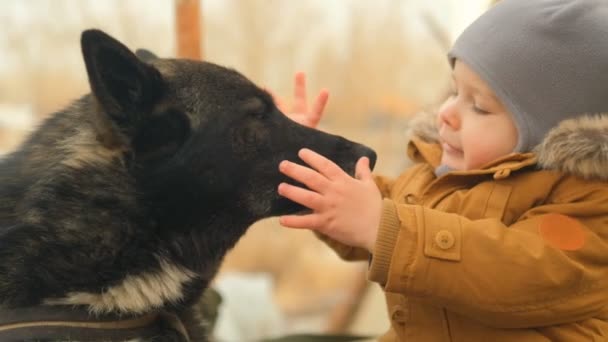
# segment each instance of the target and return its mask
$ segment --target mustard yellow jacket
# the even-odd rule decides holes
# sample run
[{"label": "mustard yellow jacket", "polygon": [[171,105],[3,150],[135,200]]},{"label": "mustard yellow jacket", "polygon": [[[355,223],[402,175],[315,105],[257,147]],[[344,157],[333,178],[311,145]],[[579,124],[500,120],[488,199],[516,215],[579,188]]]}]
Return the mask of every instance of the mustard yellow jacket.
[{"label": "mustard yellow jacket", "polygon": [[[494,341],[608,341],[608,183],[608,114],[567,121],[552,130],[533,153],[514,153],[494,161],[477,170],[449,172],[437,178],[434,173],[441,155],[430,121],[423,120],[417,133],[408,146],[408,154],[415,164],[394,181],[378,177],[377,182],[384,197],[383,210],[376,246],[371,260],[368,278],[383,286],[392,328],[382,337],[381,341]],[[324,238],[344,259],[368,259],[368,253]]]}]

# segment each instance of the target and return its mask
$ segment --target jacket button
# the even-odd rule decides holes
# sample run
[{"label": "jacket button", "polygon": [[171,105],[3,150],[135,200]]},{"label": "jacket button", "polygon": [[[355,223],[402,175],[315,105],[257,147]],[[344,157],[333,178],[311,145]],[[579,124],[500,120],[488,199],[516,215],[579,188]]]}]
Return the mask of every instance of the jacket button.
[{"label": "jacket button", "polygon": [[391,313],[391,320],[395,322],[400,324],[404,324],[407,320],[407,312],[402,306],[398,305],[397,306],[392,308]]},{"label": "jacket button", "polygon": [[406,194],[405,200],[407,204],[416,204],[417,202],[416,197],[412,194],[408,194],[407,196]]},{"label": "jacket button", "polygon": [[440,249],[446,250],[454,246],[455,240],[454,236],[450,231],[446,230],[440,230],[435,236],[435,242]]},{"label": "jacket button", "polygon": [[509,169],[500,169],[502,170],[498,170],[493,176],[494,179],[499,180],[504,179],[510,176],[511,172],[511,170]]}]

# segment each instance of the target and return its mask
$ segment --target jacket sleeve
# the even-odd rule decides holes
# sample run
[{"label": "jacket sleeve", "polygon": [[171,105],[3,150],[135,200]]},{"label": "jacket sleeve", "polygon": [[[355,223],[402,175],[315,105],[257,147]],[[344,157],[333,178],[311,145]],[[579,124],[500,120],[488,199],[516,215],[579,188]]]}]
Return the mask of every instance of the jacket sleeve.
[{"label": "jacket sleeve", "polygon": [[[369,252],[362,248],[357,248],[340,243],[322,234],[315,233],[318,237],[337,253],[342,259],[351,261],[364,260],[369,260],[370,256]],[[375,182],[381,193],[383,198],[390,196],[394,180],[383,176],[374,175]]]},{"label": "jacket sleeve", "polygon": [[456,312],[497,328],[519,328],[544,326],[576,321],[599,316],[608,304],[608,192],[603,187],[582,192],[574,190],[554,197],[549,203],[530,210],[511,226],[507,226],[497,219],[470,220],[462,216],[416,205],[397,204],[385,198],[384,210],[374,255],[368,277],[373,281],[380,283],[386,291],[401,293],[410,297],[423,298],[451,311]]},{"label": "jacket sleeve", "polygon": [[344,244],[332,239],[325,235],[315,232],[315,233],[319,239],[327,244],[331,248],[343,259],[349,261],[358,261],[369,260],[370,256],[369,252],[366,249],[354,247]]},{"label": "jacket sleeve", "polygon": [[387,177],[386,176],[374,175],[374,180],[377,186],[380,191],[383,198],[389,197],[395,183],[395,179]]}]

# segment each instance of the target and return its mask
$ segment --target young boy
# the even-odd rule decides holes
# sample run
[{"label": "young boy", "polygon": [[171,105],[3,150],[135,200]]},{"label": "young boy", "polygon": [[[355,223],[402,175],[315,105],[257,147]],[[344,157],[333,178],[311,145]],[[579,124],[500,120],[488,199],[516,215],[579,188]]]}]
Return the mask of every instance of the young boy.
[{"label": "young boy", "polygon": [[[307,189],[283,183],[277,188],[280,194],[313,210],[311,214],[280,217],[282,226],[313,229],[345,259],[370,259],[369,279],[380,284],[385,292],[392,329],[381,339],[387,341],[608,341],[608,217],[608,155],[608,0],[502,0],[466,29],[448,54],[456,91],[433,119],[434,134],[416,135],[408,146],[408,155],[417,163],[394,181],[372,176],[366,159],[359,160],[355,179],[328,160],[310,150],[301,150],[300,157],[310,168],[287,161],[280,163],[280,172],[306,185]],[[318,117],[323,108],[318,105],[309,113],[312,118]],[[306,97],[300,92],[299,102]]]}]

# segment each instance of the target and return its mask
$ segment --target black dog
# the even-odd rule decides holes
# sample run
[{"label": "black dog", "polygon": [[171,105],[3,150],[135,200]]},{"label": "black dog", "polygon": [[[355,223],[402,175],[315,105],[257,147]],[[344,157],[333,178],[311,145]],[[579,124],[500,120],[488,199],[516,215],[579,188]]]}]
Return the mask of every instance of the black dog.
[{"label": "black dog", "polygon": [[375,162],[375,154],[370,149],[347,140],[296,124],[279,111],[268,94],[236,71],[206,62],[157,58],[149,52],[135,54],[119,42],[100,31],[90,30],[82,33],[82,50],[92,92],[45,121],[18,150],[4,158],[0,164],[0,341],[91,341],[202,341],[207,339],[201,326],[204,318],[196,314],[195,305],[218,269],[223,257],[252,223],[263,218],[301,211],[302,207],[277,195],[276,186],[287,179],[278,172],[278,163],[283,159],[298,160],[296,151],[305,146],[326,155],[352,174],[357,158],[367,156]]}]

